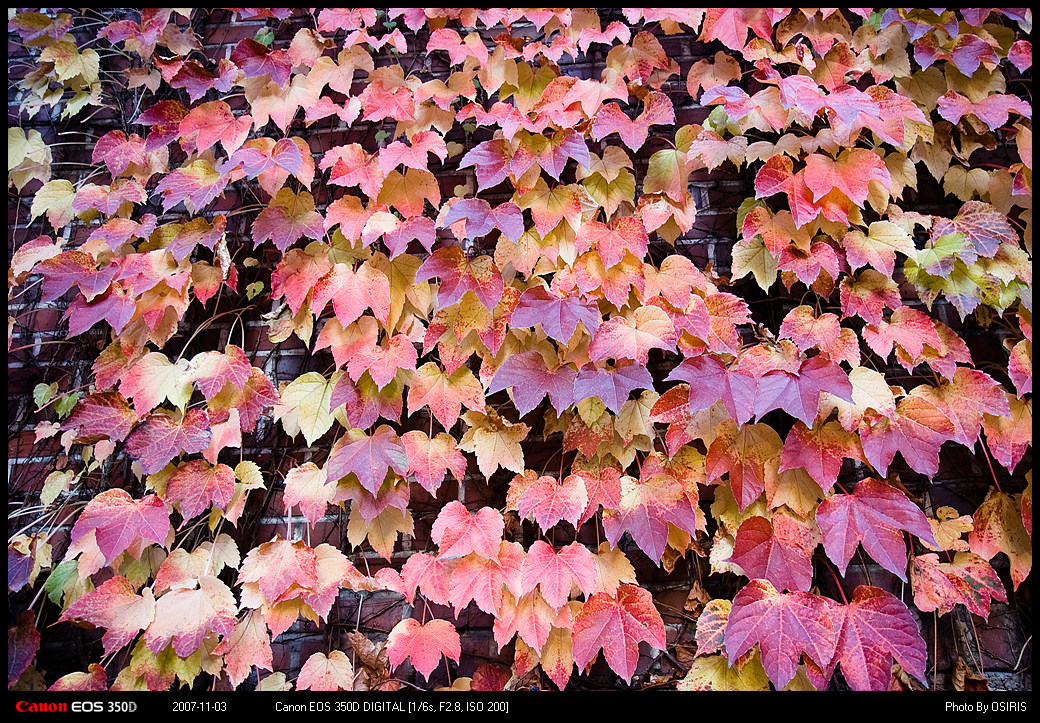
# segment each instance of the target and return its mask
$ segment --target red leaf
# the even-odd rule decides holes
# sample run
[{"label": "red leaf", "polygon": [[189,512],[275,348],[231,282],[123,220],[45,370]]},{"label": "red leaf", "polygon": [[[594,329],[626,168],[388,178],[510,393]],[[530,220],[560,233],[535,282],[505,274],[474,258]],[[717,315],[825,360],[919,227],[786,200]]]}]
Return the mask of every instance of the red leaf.
[{"label": "red leaf", "polygon": [[579,295],[571,294],[561,296],[540,286],[535,286],[523,292],[510,320],[510,325],[514,327],[529,327],[539,324],[549,337],[566,344],[576,331],[579,321],[588,333],[594,333],[600,324],[601,316],[598,307],[594,304],[583,300]]},{"label": "red leaf", "polygon": [[470,149],[462,158],[459,164],[460,169],[474,165],[478,184],[478,191],[498,185],[501,181],[505,180],[511,163],[512,153],[509,143],[503,139],[494,139],[479,143]]},{"label": "red leaf", "polygon": [[401,476],[407,473],[408,463],[407,453],[398,436],[388,425],[382,425],[369,436],[360,430],[356,430],[340,439],[331,451],[325,468],[330,480],[338,480],[353,472],[363,487],[373,494],[377,493],[382,485],[388,471],[392,470]]},{"label": "red leaf", "polygon": [[215,351],[201,352],[192,359],[188,367],[187,378],[194,381],[208,402],[212,400],[228,382],[238,389],[243,388],[251,376],[253,368],[242,349],[234,345],[227,344],[223,353]]},{"label": "red leaf", "polygon": [[863,451],[868,462],[881,474],[885,475],[897,451],[913,470],[932,478],[938,473],[940,449],[943,443],[956,437],[956,427],[943,410],[915,389],[910,395],[900,400],[892,417],[882,417],[872,426],[862,425],[859,430]]},{"label": "red leaf", "polygon": [[212,434],[209,425],[209,416],[205,410],[196,408],[188,411],[180,421],[174,421],[173,415],[163,410],[153,413],[126,438],[126,450],[133,457],[141,462],[145,474],[154,474],[182,453],[192,454],[200,452],[208,447]]},{"label": "red leaf", "polygon": [[318,587],[318,573],[314,551],[302,541],[293,542],[277,537],[273,540],[260,545],[250,550],[240,567],[237,584],[256,583],[261,593],[269,605],[273,605],[295,585],[301,588],[312,589]]},{"label": "red leaf", "polygon": [[539,585],[542,596],[549,605],[558,611],[569,599],[572,584],[576,583],[585,595],[590,595],[594,589],[597,575],[597,569],[595,559],[586,547],[580,543],[573,542],[557,551],[542,540],[537,540],[531,547],[523,561],[521,570],[520,583],[522,593],[532,592]]},{"label": "red leaf", "polygon": [[434,619],[424,625],[412,618],[407,618],[397,623],[388,635],[386,648],[391,666],[395,669],[401,665],[405,659],[410,659],[413,667],[428,680],[431,674],[441,661],[441,656],[444,655],[458,663],[461,655],[461,642],[456,627],[446,620]]},{"label": "red leaf", "polygon": [[916,621],[907,606],[892,594],[879,588],[862,585],[856,588],[852,600],[846,605],[831,605],[837,636],[834,660],[828,667],[831,671],[839,662],[845,679],[855,691],[883,691],[889,689],[893,656],[907,673],[919,680],[926,680],[927,648]]},{"label": "red leaf", "polygon": [[510,355],[498,368],[488,387],[489,394],[511,387],[514,404],[521,415],[525,415],[537,406],[547,393],[554,409],[561,410],[569,408],[573,402],[574,383],[578,373],[568,365],[564,364],[551,371],[545,365],[544,359],[538,351],[533,350]]},{"label": "red leaf", "polygon": [[483,199],[471,198],[473,199],[463,199],[453,204],[441,223],[446,227],[460,220],[465,220],[465,238],[474,239],[482,237],[491,232],[494,228],[498,228],[504,236],[514,243],[518,242],[524,231],[523,215],[520,209],[514,202],[506,202],[493,208]]},{"label": "red leaf", "polygon": [[950,90],[944,95],[937,99],[936,104],[940,115],[948,121],[955,124],[966,114],[973,114],[993,131],[1007,124],[1011,111],[1027,118],[1031,118],[1031,106],[1016,96],[997,93],[988,95],[975,104],[968,98],[954,90]]},{"label": "red leaf", "polygon": [[737,532],[734,547],[730,560],[742,568],[750,579],[760,578],[767,580],[779,590],[808,590],[813,582],[811,557],[815,544],[808,527],[794,520],[791,516],[779,513],[774,515],[772,523],[764,517],[755,516],[744,519]]},{"label": "red leaf", "polygon": [[148,495],[139,500],[134,500],[125,490],[116,488],[100,493],[90,500],[76,521],[71,534],[73,544],[90,531],[94,530],[98,547],[104,556],[106,565],[137,541],[146,540],[164,547],[170,527],[169,512],[164,502],[156,495]]},{"label": "red leaf", "polygon": [[710,8],[706,10],[700,39],[706,43],[718,39],[732,50],[743,51],[747,40],[748,32],[753,31],[760,38],[770,40],[773,30],[773,22],[766,8]]},{"label": "red leaf", "polygon": [[285,50],[277,49],[271,49],[250,38],[246,38],[240,41],[230,55],[230,60],[243,70],[247,78],[266,75],[279,86],[285,86],[288,82],[292,68],[292,64]]},{"label": "red leaf", "polygon": [[617,103],[610,103],[597,112],[592,127],[593,138],[600,140],[614,132],[618,132],[622,140],[632,151],[637,151],[645,142],[649,134],[650,125],[659,124],[671,124],[675,122],[674,110],[670,99],[663,93],[652,91],[646,96],[644,109],[635,120],[630,119],[621,109]]},{"label": "red leaf", "polygon": [[796,423],[785,440],[779,470],[781,472],[799,467],[803,467],[812,479],[818,483],[824,492],[830,491],[836,481],[844,458],[863,459],[856,436],[844,430],[837,421],[831,421],[819,426],[814,426],[811,430],[802,422]]},{"label": "red leaf", "polygon": [[203,152],[219,141],[227,154],[231,155],[242,146],[252,126],[253,120],[251,115],[245,114],[237,117],[232,113],[229,105],[223,101],[212,101],[195,107],[180,121],[179,131],[182,139],[191,139],[194,135],[196,152]]},{"label": "red leaf", "polygon": [[99,138],[94,148],[91,161],[95,164],[104,162],[113,178],[125,172],[131,164],[140,165],[145,165],[145,148],[143,140],[138,135],[133,134],[128,138],[122,130],[112,130]]},{"label": "red leaf", "polygon": [[633,390],[637,388],[653,389],[653,380],[647,368],[633,362],[626,363],[620,362],[612,369],[603,369],[590,364],[585,366],[579,371],[574,384],[574,404],[591,397],[598,396],[607,408],[617,414]]},{"label": "red leaf", "polygon": [[75,440],[84,442],[96,438],[106,438],[116,441],[123,441],[137,422],[137,415],[131,408],[125,397],[117,391],[93,393],[80,400],[69,416],[59,427],[63,430],[77,429]]},{"label": "red leaf", "polygon": [[639,656],[639,643],[644,642],[661,651],[667,646],[663,622],[648,590],[632,585],[620,584],[615,597],[599,592],[587,600],[574,620],[573,631],[573,658],[579,670],[584,669],[601,648],[608,664],[614,672],[626,680],[630,680],[634,674]]},{"label": "red leaf", "polygon": [[579,254],[594,248],[599,254],[605,268],[610,269],[621,261],[628,252],[638,259],[642,259],[646,254],[649,241],[647,233],[641,222],[633,216],[620,216],[608,225],[595,220],[582,223],[577,231],[574,242]]},{"label": "red leaf", "polygon": [[454,439],[444,432],[440,433],[431,439],[421,430],[410,430],[400,437],[406,451],[408,460],[407,474],[414,474],[417,482],[432,495],[435,495],[447,471],[451,471],[452,475],[460,481],[464,478],[467,467],[467,461],[464,455],[458,450]]},{"label": "red leaf", "polygon": [[900,491],[874,478],[868,478],[858,483],[851,494],[835,494],[821,502],[817,510],[816,519],[822,533],[824,548],[829,558],[836,564],[843,575],[858,545],[862,543],[865,552],[883,567],[906,582],[906,545],[902,531],[907,531],[932,545],[936,545],[932,530],[923,512]]},{"label": "red leaf", "polygon": [[480,610],[492,615],[498,614],[502,604],[503,588],[507,588],[514,596],[521,596],[521,571],[525,558],[525,553],[519,544],[502,540],[497,560],[486,559],[474,553],[470,554],[458,561],[451,571],[449,599],[457,614],[472,600]]},{"label": "red leaf", "polygon": [[284,253],[289,246],[303,236],[320,241],[324,236],[324,221],[321,215],[315,211],[313,195],[305,191],[295,194],[291,189],[283,188],[277,194],[274,200],[259,213],[253,222],[252,231],[253,242],[258,245],[270,238],[277,249]]},{"label": "red leaf", "polygon": [[194,459],[183,465],[171,476],[167,484],[165,496],[166,500],[177,505],[183,518],[181,528],[192,518],[204,511],[208,511],[213,503],[222,509],[226,509],[232,498],[235,490],[235,471],[223,464],[210,465],[206,460]]},{"label": "red leaf", "polygon": [[449,430],[460,417],[462,406],[475,410],[482,410],[484,406],[484,393],[480,383],[468,368],[462,366],[450,375],[440,369],[435,362],[429,362],[418,369],[412,379],[408,394],[408,406],[411,414],[424,406],[429,405],[434,417]]},{"label": "red leaf", "polygon": [[483,507],[474,515],[470,515],[463,503],[456,500],[444,506],[438,514],[431,529],[431,539],[440,547],[439,558],[463,557],[473,552],[487,559],[497,559],[504,528],[504,519],[500,513],[489,507]]},{"label": "red leaf", "polygon": [[887,190],[891,184],[891,177],[883,161],[877,154],[865,149],[855,148],[841,152],[836,160],[819,153],[810,154],[806,160],[805,183],[813,194],[812,201],[816,203],[833,190],[838,190],[857,205],[863,207],[868,194],[868,181],[873,180],[880,182]]},{"label": "red leaf", "polygon": [[762,664],[776,689],[784,688],[795,676],[800,658],[803,653],[818,667],[826,666],[833,659],[837,638],[832,617],[832,607],[828,599],[803,591],[781,594],[767,580],[753,580],[734,597],[725,632],[725,648],[731,666],[757,643],[761,646]]},{"label": "red leaf", "polygon": [[570,475],[560,483],[554,478],[544,474],[525,487],[518,504],[517,511],[521,518],[526,518],[532,515],[544,532],[562,520],[566,520],[576,527],[589,502],[584,480],[579,475]]},{"label": "red leaf", "polygon": [[1006,417],[989,415],[984,415],[983,426],[988,444],[994,458],[1010,471],[1014,470],[1032,443],[1032,398],[1023,401],[1008,393],[1010,414]]},{"label": "red leaf", "polygon": [[118,576],[105,581],[98,588],[81,597],[64,611],[58,620],[81,620],[106,629],[102,642],[106,655],[111,655],[129,643],[153,621],[155,612],[155,601],[151,588],[144,587],[141,594],[137,594],[133,585],[124,577]]},{"label": "red leaf", "polygon": [[646,306],[635,309],[632,322],[623,316],[612,317],[600,325],[589,347],[589,359],[594,362],[603,361],[609,358],[623,359],[631,359],[644,366],[647,362],[649,350],[655,348],[675,352],[677,336],[671,321],[666,313],[658,307]]},{"label": "red leaf", "polygon": [[970,242],[978,254],[985,257],[994,257],[1002,243],[1018,244],[1018,234],[1005,215],[992,205],[980,201],[972,200],[964,204],[953,219],[936,217],[931,232],[931,237],[937,239],[946,235],[959,232]]},{"label": "red leaf", "polygon": [[416,282],[427,281],[435,276],[440,278],[441,282],[437,296],[438,306],[444,307],[459,301],[466,291],[472,291],[489,311],[494,309],[502,297],[504,286],[501,273],[490,256],[482,256],[470,261],[459,246],[444,246],[438,249],[425,260],[416,273]]},{"label": "red leaf", "polygon": [[660,561],[664,553],[671,524],[694,535],[697,528],[696,513],[685,495],[682,483],[669,474],[652,474],[645,480],[638,480],[630,476],[621,477],[621,491],[620,502],[616,509],[605,509],[603,515],[604,534],[611,545],[616,546],[624,532],[628,531],[637,546],[656,562]]}]

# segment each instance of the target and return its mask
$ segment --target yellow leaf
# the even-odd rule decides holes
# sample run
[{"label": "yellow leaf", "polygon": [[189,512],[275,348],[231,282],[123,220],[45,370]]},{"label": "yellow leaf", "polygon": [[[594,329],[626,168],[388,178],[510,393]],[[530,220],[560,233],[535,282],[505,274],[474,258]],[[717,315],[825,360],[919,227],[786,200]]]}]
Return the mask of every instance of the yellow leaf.
[{"label": "yellow leaf", "polygon": [[32,220],[45,213],[54,230],[58,230],[64,227],[71,221],[75,214],[71,205],[76,195],[76,190],[70,181],[63,179],[57,179],[46,182],[36,193],[31,208]]},{"label": "yellow leaf", "polygon": [[720,690],[737,691],[769,691],[769,680],[762,665],[757,648],[751,658],[740,667],[730,668],[727,657],[721,654],[697,657],[683,680],[678,683],[677,690],[692,691]]},{"label": "yellow leaf", "polygon": [[488,479],[500,466],[518,473],[524,473],[524,457],[520,442],[525,439],[531,427],[522,423],[514,424],[500,417],[491,409],[488,414],[470,411],[463,414],[462,418],[469,426],[458,445],[462,451],[475,452],[480,472]]},{"label": "yellow leaf", "polygon": [[413,534],[413,519],[410,511],[389,506],[384,509],[371,521],[366,521],[358,509],[352,509],[349,517],[347,529],[348,540],[352,546],[360,546],[367,538],[374,550],[386,559],[390,561],[399,533]]},{"label": "yellow leaf", "polygon": [[286,433],[293,437],[302,430],[308,445],[312,445],[315,441],[331,428],[334,418],[330,406],[331,392],[342,371],[338,371],[328,380],[318,372],[308,372],[289,383],[281,392],[281,401],[274,409],[274,417],[281,420]]},{"label": "yellow leaf", "polygon": [[962,201],[966,202],[974,198],[982,197],[988,189],[989,183],[989,176],[987,170],[980,168],[969,169],[959,165],[951,165],[943,177],[943,187],[945,192],[953,195]]}]

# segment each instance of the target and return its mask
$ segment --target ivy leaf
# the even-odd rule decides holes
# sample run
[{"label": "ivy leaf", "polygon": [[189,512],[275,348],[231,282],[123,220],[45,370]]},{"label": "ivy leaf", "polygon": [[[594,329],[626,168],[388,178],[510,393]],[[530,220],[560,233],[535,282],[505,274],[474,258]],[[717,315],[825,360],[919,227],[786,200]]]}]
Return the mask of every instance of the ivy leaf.
[{"label": "ivy leaf", "polygon": [[1010,414],[1006,416],[983,415],[983,426],[987,442],[994,458],[1010,471],[1018,465],[1032,441],[1032,399],[1021,400],[1008,392],[1007,396]]},{"label": "ivy leaf", "polygon": [[231,501],[235,490],[235,475],[231,468],[223,464],[210,465],[206,460],[196,459],[188,462],[176,470],[167,483],[165,495],[167,501],[176,504],[183,518],[181,527],[201,512],[209,510],[214,504],[222,510],[227,508]]},{"label": "ivy leaf", "polygon": [[844,458],[862,459],[862,454],[856,436],[844,430],[838,422],[832,421],[810,429],[803,423],[798,421],[789,433],[784,443],[779,472],[799,467],[803,467],[825,492],[830,491],[836,481]]},{"label": "ivy leaf", "polygon": [[522,294],[510,320],[510,326],[519,328],[529,327],[539,324],[550,338],[565,344],[572,338],[580,322],[586,331],[594,334],[601,322],[601,315],[597,306],[580,298],[576,295],[560,295],[540,286],[534,286]]},{"label": "ivy leaf", "polygon": [[324,219],[315,209],[314,197],[306,191],[295,193],[289,188],[281,188],[273,200],[257,216],[252,227],[252,238],[254,243],[258,245],[270,238],[278,250],[284,253],[289,246],[301,237],[321,240],[324,236]]},{"label": "ivy leaf", "polygon": [[483,389],[480,383],[468,368],[461,367],[450,374],[442,370],[433,362],[429,362],[418,369],[412,379],[408,394],[408,411],[413,414],[419,409],[428,405],[435,418],[447,429],[451,428],[460,417],[463,404],[470,409],[478,410],[484,408],[484,398]]},{"label": "ivy leaf", "polygon": [[253,124],[252,115],[246,114],[235,117],[226,101],[210,101],[194,107],[180,121],[179,132],[181,139],[190,139],[194,136],[196,151],[202,152],[219,142],[229,156],[235,153],[243,144]]},{"label": "ivy leaf", "polygon": [[488,478],[500,467],[520,473],[524,470],[523,452],[519,442],[526,438],[531,427],[523,423],[513,424],[499,416],[494,410],[487,408],[487,415],[472,411],[464,413],[462,418],[469,426],[459,443],[459,448],[476,454],[478,467],[483,475]]},{"label": "ivy leaf", "polygon": [[328,274],[314,284],[313,291],[312,309],[319,313],[331,299],[336,317],[342,326],[346,327],[358,319],[366,309],[372,309],[376,318],[386,324],[391,304],[391,293],[389,280],[385,274],[367,263],[360,265],[356,270],[343,263],[336,263]]},{"label": "ivy leaf", "polygon": [[649,350],[655,348],[674,352],[677,335],[671,321],[663,310],[652,306],[636,308],[631,321],[623,316],[612,317],[599,326],[589,347],[589,357],[592,362],[603,361],[609,358],[631,359],[640,364],[646,364]]},{"label": "ivy leaf", "polygon": [[94,439],[106,438],[116,441],[123,441],[137,423],[137,415],[131,408],[125,397],[117,391],[96,392],[79,400],[69,416],[60,426],[60,430],[76,430],[76,440],[87,441]]},{"label": "ivy leaf", "polygon": [[126,577],[118,576],[108,579],[96,589],[82,596],[63,612],[59,620],[81,620],[106,629],[102,641],[106,656],[115,653],[130,642],[153,621],[155,613],[155,600],[150,587],[144,587],[139,595]]},{"label": "ivy leaf", "polygon": [[745,519],[738,530],[730,561],[738,565],[753,579],[759,578],[767,580],[779,590],[808,590],[812,583],[812,570],[811,557],[815,544],[808,527],[788,515],[778,513],[773,516],[772,522],[764,517],[754,516]]},{"label": "ivy leaf", "polygon": [[929,477],[935,476],[938,472],[940,448],[944,442],[956,437],[956,427],[944,411],[921,393],[913,393],[897,402],[895,413],[891,418],[881,418],[872,426],[862,425],[859,432],[864,454],[868,462],[881,474],[886,474],[897,450],[914,470]]},{"label": "ivy leaf", "polygon": [[414,474],[417,482],[432,495],[436,494],[446,472],[450,471],[457,480],[462,481],[466,474],[467,462],[465,456],[458,450],[455,440],[446,433],[439,433],[432,439],[420,430],[411,430],[400,436],[400,440],[406,450],[407,458],[407,474]]},{"label": "ivy leaf", "polygon": [[210,575],[203,575],[199,580],[199,587],[195,589],[178,588],[165,593],[155,602],[155,618],[145,631],[144,640],[153,654],[157,655],[171,642],[178,657],[186,658],[200,649],[205,638],[211,634],[230,635],[235,627],[237,607],[233,593],[221,580]]},{"label": "ivy leaf", "polygon": [[940,238],[957,232],[971,243],[978,255],[985,257],[994,257],[1002,243],[1018,244],[1018,235],[1006,216],[992,205],[976,200],[965,202],[954,219],[936,217],[931,233],[933,238]]},{"label": "ivy leaf", "polygon": [[700,37],[703,42],[719,40],[727,47],[740,52],[744,51],[747,41],[748,33],[753,31],[758,37],[769,40],[773,31],[773,22],[767,10],[762,8],[738,8],[722,9],[710,8],[705,11],[704,22]]},{"label": "ivy leaf", "polygon": [[332,502],[336,492],[335,485],[329,484],[325,469],[317,467],[313,462],[307,462],[292,469],[286,474],[283,501],[285,513],[289,514],[292,506],[299,505],[301,511],[313,528],[325,513],[328,504]]},{"label": "ivy leaf", "polygon": [[925,680],[928,651],[915,619],[905,604],[892,594],[879,588],[861,585],[856,588],[850,603],[831,606],[837,638],[833,662],[827,667],[831,670],[839,662],[845,679],[855,691],[881,691],[889,689],[893,657],[902,666],[903,670],[918,680]]},{"label": "ivy leaf", "polygon": [[777,689],[784,688],[795,676],[802,653],[819,667],[827,665],[833,658],[838,638],[832,615],[832,606],[827,599],[804,591],[781,594],[766,580],[753,580],[734,596],[725,632],[725,648],[731,666],[758,642],[761,650],[762,662],[770,680]]},{"label": "ivy leaf", "polygon": [[653,560],[659,562],[664,554],[671,524],[691,534],[696,534],[697,524],[696,514],[685,494],[682,483],[674,477],[665,473],[655,473],[648,476],[646,480],[639,480],[627,475],[622,477],[620,502],[616,508],[604,510],[603,518],[604,532],[608,541],[615,547],[624,532],[628,531],[637,546]]},{"label": "ivy leaf", "polygon": [[423,625],[413,618],[407,618],[397,623],[388,635],[386,647],[390,664],[395,669],[401,665],[405,659],[410,659],[412,666],[428,680],[431,674],[440,663],[442,655],[458,663],[461,655],[461,642],[456,627],[446,620],[436,618]]},{"label": "ivy leaf", "polygon": [[515,203],[507,202],[492,208],[488,202],[482,199],[473,198],[460,200],[452,205],[442,222],[447,227],[459,221],[465,221],[465,238],[477,239],[491,232],[494,228],[498,228],[504,236],[514,243],[518,242],[524,231],[522,212]]},{"label": "ivy leaf", "polygon": [[251,549],[243,561],[236,581],[238,585],[255,583],[268,604],[273,605],[295,585],[301,588],[312,589],[318,586],[318,572],[314,551],[302,541],[293,542],[277,536],[272,540]]},{"label": "ivy leaf", "polygon": [[957,604],[963,604],[971,613],[989,619],[991,598],[1003,602],[1007,602],[1007,594],[997,573],[985,559],[972,552],[956,552],[952,562],[940,562],[938,555],[930,554],[915,557],[912,561],[910,577],[914,592],[914,604],[922,612],[937,611],[940,616],[953,610]]},{"label": "ivy leaf", "polygon": [[456,500],[444,506],[439,513],[431,529],[431,539],[441,548],[438,557],[443,559],[459,557],[463,557],[473,552],[487,559],[497,560],[504,529],[504,521],[501,513],[489,507],[482,507],[475,515],[471,515],[462,503]]},{"label": "ivy leaf", "polygon": [[899,490],[873,478],[868,478],[858,483],[851,494],[834,494],[820,503],[816,516],[827,555],[837,566],[843,575],[858,545],[862,543],[865,552],[886,569],[906,582],[906,546],[902,531],[907,531],[932,545],[936,544],[931,528],[922,511]]},{"label": "ivy leaf", "polygon": [[475,553],[470,553],[455,564],[450,573],[450,589],[448,598],[456,613],[460,612],[472,599],[479,609],[494,616],[501,608],[504,588],[509,590],[515,597],[521,594],[521,570],[526,556],[520,544],[503,540],[500,545],[497,559],[486,559]]},{"label": "ivy leaf", "polygon": [[1006,554],[1011,562],[1011,576],[1015,590],[1025,580],[1031,570],[1032,550],[1030,537],[1026,531],[1022,517],[1021,506],[1012,496],[991,487],[985,499],[974,515],[974,528],[969,534],[969,549],[986,560],[990,560],[999,552]]},{"label": "ivy leaf", "polygon": [[397,434],[387,425],[381,425],[369,436],[361,430],[353,430],[337,442],[332,449],[325,467],[329,480],[338,480],[352,473],[356,475],[363,488],[373,494],[377,493],[382,485],[388,471],[392,470],[400,475],[406,474],[408,466],[407,453]]},{"label": "ivy leaf", "polygon": [[544,532],[562,520],[566,520],[576,527],[580,518],[590,502],[583,478],[578,475],[570,475],[558,483],[556,479],[547,475],[542,475],[526,486],[518,502],[517,511],[521,518],[533,517]]},{"label": "ivy leaf", "polygon": [[514,404],[521,415],[525,415],[537,406],[548,393],[553,409],[562,410],[571,406],[573,402],[573,390],[577,372],[568,365],[562,365],[551,371],[545,366],[545,360],[538,351],[532,350],[510,355],[498,368],[488,387],[488,393],[493,393],[511,387]]},{"label": "ivy leaf", "polygon": [[664,624],[648,590],[634,585],[620,584],[616,596],[598,593],[589,598],[575,618],[572,630],[573,639],[573,659],[579,670],[584,669],[601,649],[608,664],[614,672],[626,680],[631,680],[639,657],[639,643],[644,642],[661,651],[666,645]]},{"label": "ivy leaf", "polygon": [[333,649],[328,656],[320,652],[313,653],[302,666],[297,681],[297,690],[329,691],[354,690],[354,671],[350,660],[343,651]]},{"label": "ivy leaf", "polygon": [[608,409],[617,414],[634,389],[641,388],[649,389],[653,387],[653,380],[646,367],[632,362],[620,362],[612,368],[600,368],[591,364],[586,365],[579,371],[574,384],[574,404],[590,398],[598,397]]},{"label": "ivy leaf", "polygon": [[634,120],[630,119],[621,109],[617,103],[611,103],[601,108],[596,114],[592,127],[592,135],[598,141],[617,131],[625,145],[633,151],[639,150],[647,139],[651,125],[675,123],[675,114],[671,101],[667,95],[652,90],[646,97],[643,112]]},{"label": "ivy leaf", "polygon": [[868,183],[872,180],[878,181],[887,190],[891,184],[891,177],[884,163],[878,155],[866,149],[854,148],[841,152],[835,160],[819,153],[813,153],[806,158],[805,183],[812,193],[812,202],[816,203],[833,190],[837,190],[858,206],[863,206],[868,196]]},{"label": "ivy leaf", "polygon": [[140,461],[145,474],[155,474],[182,453],[192,454],[200,452],[207,448],[212,436],[208,415],[205,409],[191,409],[178,420],[177,415],[161,410],[151,414],[126,437],[126,450],[131,456]]},{"label": "ivy leaf", "polygon": [[577,542],[565,546],[558,551],[542,540],[537,540],[532,545],[522,563],[520,578],[521,593],[532,592],[538,585],[542,596],[549,605],[558,610],[567,602],[573,583],[577,585],[585,595],[590,595],[594,589],[597,575],[597,569],[594,557],[585,546]]},{"label": "ivy leaf", "polygon": [[274,418],[280,419],[290,437],[302,430],[307,444],[311,445],[330,429],[334,420],[330,404],[333,399],[333,392],[336,387],[336,375],[329,379],[317,372],[308,372],[291,381],[281,392],[279,401],[274,408]]},{"label": "ivy leaf", "polygon": [[896,253],[900,253],[909,258],[916,258],[917,251],[912,239],[906,231],[889,221],[872,222],[866,234],[858,229],[852,229],[843,237],[842,242],[850,267],[854,270],[864,265],[869,265],[889,277],[893,276]]},{"label": "ivy leaf", "polygon": [[459,169],[474,166],[478,184],[478,191],[495,186],[505,180],[511,164],[512,152],[508,142],[503,139],[494,139],[479,143],[471,148],[462,158],[459,164]]},{"label": "ivy leaf", "polygon": [[709,484],[728,472],[731,489],[741,511],[747,509],[774,481],[778,473],[779,461],[783,444],[779,436],[773,428],[764,424],[746,424],[737,429],[734,422],[726,420],[720,428],[718,435],[709,447],[705,462],[706,478]]},{"label": "ivy leaf", "polygon": [[437,299],[438,306],[444,307],[459,301],[467,291],[473,292],[483,305],[491,312],[502,298],[504,287],[501,273],[490,256],[482,256],[470,261],[459,246],[445,246],[438,249],[425,260],[416,273],[415,282],[427,281],[435,276],[440,278],[441,284],[438,290]]}]

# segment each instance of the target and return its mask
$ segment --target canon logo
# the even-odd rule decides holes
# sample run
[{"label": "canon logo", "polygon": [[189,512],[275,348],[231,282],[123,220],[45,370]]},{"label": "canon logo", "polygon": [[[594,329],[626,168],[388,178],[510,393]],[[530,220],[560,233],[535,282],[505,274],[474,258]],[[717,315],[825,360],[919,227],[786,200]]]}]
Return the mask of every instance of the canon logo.
[{"label": "canon logo", "polygon": [[65,712],[69,712],[69,704],[64,702],[32,702],[20,700],[15,703],[16,711],[21,712],[44,713]]}]

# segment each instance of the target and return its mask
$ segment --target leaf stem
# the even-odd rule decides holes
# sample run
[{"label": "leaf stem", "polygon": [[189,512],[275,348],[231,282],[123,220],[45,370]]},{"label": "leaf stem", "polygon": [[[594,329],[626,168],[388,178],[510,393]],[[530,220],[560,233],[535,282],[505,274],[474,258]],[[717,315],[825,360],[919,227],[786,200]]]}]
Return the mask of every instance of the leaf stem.
[{"label": "leaf stem", "polygon": [[845,604],[848,605],[849,603],[841,583],[837,574],[830,562],[824,560],[824,563],[831,575]]},{"label": "leaf stem", "polygon": [[995,485],[998,491],[1002,493],[1002,490],[994,468],[984,439],[980,435],[979,441],[981,445]]}]

